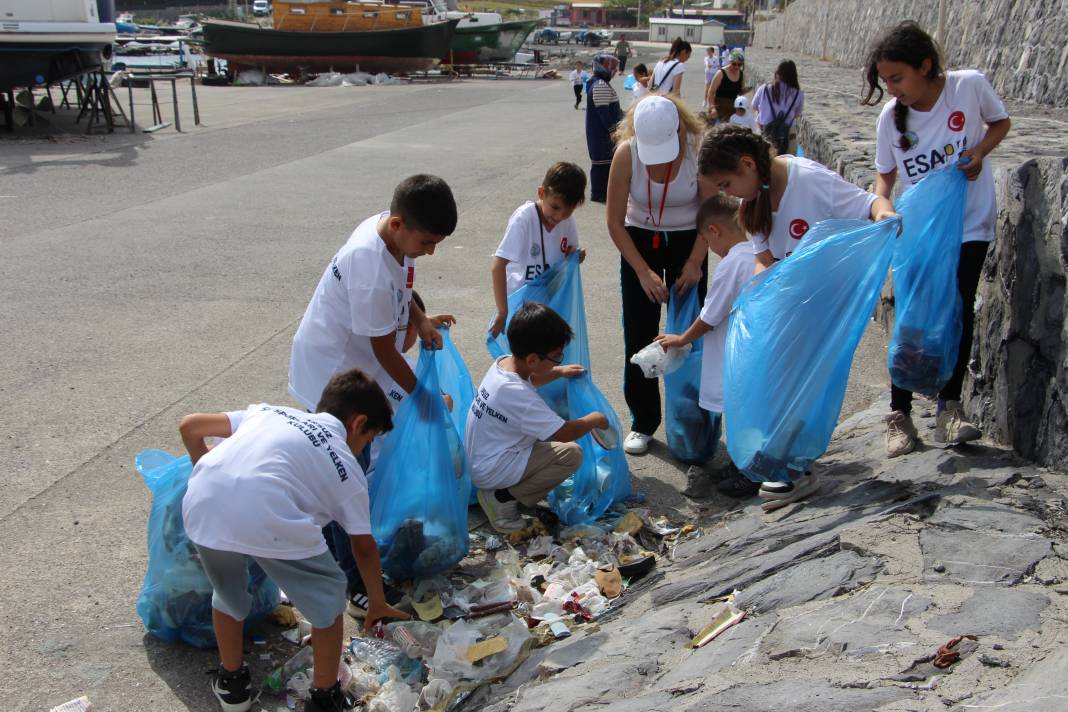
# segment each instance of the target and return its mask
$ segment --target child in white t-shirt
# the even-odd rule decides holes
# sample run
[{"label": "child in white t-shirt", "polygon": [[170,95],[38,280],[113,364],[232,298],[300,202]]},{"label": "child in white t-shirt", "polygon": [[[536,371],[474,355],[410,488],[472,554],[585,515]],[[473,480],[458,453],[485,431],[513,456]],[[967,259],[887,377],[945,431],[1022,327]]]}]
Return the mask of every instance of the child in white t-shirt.
[{"label": "child in white t-shirt", "polygon": [[[891,29],[876,42],[869,57],[866,70],[868,89],[864,102],[875,106],[883,97],[880,78],[894,97],[882,108],[877,125],[875,193],[889,200],[899,177],[904,189],[921,180],[929,171],[954,163],[968,178],[962,240],[956,274],[963,307],[961,341],[954,373],[938,394],[935,441],[953,446],[981,438],[980,430],[966,419],[960,399],[964,376],[971,356],[975,295],[989,244],[994,238],[997,211],[993,170],[983,159],[1000,144],[1012,126],[1005,105],[984,76],[973,69],[943,72],[937,44],[915,22],[907,21]],[[919,435],[911,419],[911,392],[891,384],[891,412],[887,420],[886,447],[889,458],[913,451]]]},{"label": "child in white t-shirt", "polygon": [[[586,175],[580,167],[572,163],[558,162],[549,168],[537,192],[537,201],[524,203],[513,212],[491,264],[491,272],[494,298],[497,312],[490,330],[494,338],[504,331],[508,315],[508,296],[530,281],[560,262],[578,248],[577,226],[572,213],[585,199]],[[580,250],[580,259],[584,259],[586,253]]]},{"label": "child in white t-shirt", "polygon": [[734,112],[729,119],[729,123],[745,127],[756,133],[760,133],[756,120],[755,112],[749,110],[748,101],[744,95],[739,95],[734,102]]},{"label": "child in white t-shirt", "polygon": [[584,70],[583,62],[579,61],[575,63],[575,68],[569,73],[569,80],[573,89],[575,101],[574,108],[578,109],[580,105],[582,97],[584,85],[589,75]]},{"label": "child in white t-shirt", "polygon": [[[664,349],[681,347],[703,337],[699,406],[719,419],[723,414],[723,377],[729,317],[734,303],[743,286],[753,275],[755,257],[752,244],[737,220],[738,201],[721,193],[705,200],[697,215],[697,230],[711,251],[721,258],[713,271],[702,312],[682,335],[662,334],[655,339]],[[758,486],[733,469],[716,483],[719,490],[732,497],[747,497],[757,494]],[[691,466],[687,472],[688,483],[684,495],[697,497],[708,496],[708,476],[703,466]]]},{"label": "child in white t-shirt", "polygon": [[636,103],[650,92],[649,86],[650,76],[647,66],[643,63],[638,63],[633,69],[634,84],[632,88],[632,104]]},{"label": "child in white t-shirt", "polygon": [[[811,226],[828,219],[871,219],[877,221],[897,216],[890,201],[867,192],[816,162],[791,156],[778,156],[766,139],[744,127],[729,124],[717,126],[705,134],[699,154],[699,171],[707,189],[717,189],[742,200],[741,220],[750,237],[755,255],[757,273],[792,253]],[[759,493],[761,497],[782,503],[804,498],[818,489],[819,482],[814,472],[806,472],[796,481],[762,483]]]},{"label": "child in white t-shirt", "polygon": [[[320,529],[335,520],[351,534],[347,543],[365,581],[369,602],[364,623],[368,631],[381,618],[409,618],[386,603],[378,550],[372,533],[366,479],[355,455],[377,434],[392,429],[391,409],[380,387],[365,374],[355,369],[336,375],[327,384],[314,414],[266,404],[253,405],[241,412],[185,415],[179,429],[194,467],[183,502],[184,525],[212,587],[213,622],[221,660],[211,688],[225,710],[248,710],[252,704],[249,668],[242,663],[243,622],[253,602],[247,589],[249,561],[254,560],[286,593],[311,624],[315,661],[310,699],[305,710],[340,710],[345,699],[337,675],[343,632],[342,613],[345,609],[346,579],[329,551]],[[206,437],[226,438],[209,451]]]},{"label": "child in white t-shirt", "polygon": [[564,348],[573,336],[570,327],[556,312],[541,303],[529,302],[519,309],[510,322],[507,334],[512,353],[499,359],[490,367],[476,392],[465,430],[465,449],[478,500],[495,530],[506,533],[526,527],[518,509],[518,503],[531,508],[582,465],[582,449],[575,441],[595,429],[608,428],[608,421],[604,413],[594,412],[575,420],[565,421],[546,404],[535,389],[560,377],[578,377],[586,371],[579,364],[560,365]]}]

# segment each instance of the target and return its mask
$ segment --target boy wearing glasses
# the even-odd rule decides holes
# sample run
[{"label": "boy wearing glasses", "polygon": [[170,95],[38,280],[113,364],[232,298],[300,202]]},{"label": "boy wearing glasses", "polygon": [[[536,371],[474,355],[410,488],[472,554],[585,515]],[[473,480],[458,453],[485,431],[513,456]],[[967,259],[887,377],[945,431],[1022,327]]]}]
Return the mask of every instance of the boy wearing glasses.
[{"label": "boy wearing glasses", "polygon": [[506,333],[512,353],[499,359],[490,367],[478,389],[466,422],[465,449],[478,500],[493,528],[503,534],[526,527],[517,505],[532,507],[582,465],[582,450],[575,441],[594,430],[609,427],[604,413],[594,412],[575,420],[565,421],[548,406],[535,389],[560,377],[577,377],[585,372],[578,364],[562,365],[563,349],[572,339],[572,331],[564,319],[546,305],[530,302],[520,308],[512,318]]}]

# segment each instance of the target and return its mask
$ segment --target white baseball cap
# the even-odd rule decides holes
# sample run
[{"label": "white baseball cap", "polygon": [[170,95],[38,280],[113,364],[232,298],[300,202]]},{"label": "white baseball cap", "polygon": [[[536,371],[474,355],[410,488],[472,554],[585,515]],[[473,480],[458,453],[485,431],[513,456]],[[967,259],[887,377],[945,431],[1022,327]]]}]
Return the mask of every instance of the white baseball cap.
[{"label": "white baseball cap", "polygon": [[744,110],[748,110],[748,102],[746,96],[740,94],[736,99],[734,103],[734,108],[740,108]]},{"label": "white baseball cap", "polygon": [[655,165],[669,163],[675,160],[678,156],[680,148],[678,133],[680,122],[678,110],[672,101],[662,96],[652,95],[644,98],[637,105],[634,112],[634,127],[638,156],[644,165]]}]

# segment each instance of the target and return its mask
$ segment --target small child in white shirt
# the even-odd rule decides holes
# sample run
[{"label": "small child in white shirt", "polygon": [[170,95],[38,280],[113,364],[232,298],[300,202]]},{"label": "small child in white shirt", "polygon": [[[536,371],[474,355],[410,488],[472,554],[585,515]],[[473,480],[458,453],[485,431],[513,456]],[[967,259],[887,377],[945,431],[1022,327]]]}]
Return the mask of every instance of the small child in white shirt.
[{"label": "small child in white shirt", "polygon": [[[491,269],[493,292],[497,313],[490,330],[494,339],[505,330],[508,316],[508,296],[550,268],[556,265],[578,248],[577,224],[573,217],[574,210],[584,202],[587,178],[583,170],[574,163],[558,162],[549,168],[537,190],[537,201],[527,201],[513,212],[492,262]],[[584,251],[580,251],[580,259],[584,259]]]},{"label": "small child in white shirt", "polygon": [[[732,307],[743,286],[753,274],[755,263],[754,249],[737,217],[739,201],[721,193],[708,199],[701,205],[697,217],[698,234],[712,251],[721,258],[713,271],[702,311],[692,325],[681,335],[663,334],[655,339],[665,349],[682,347],[700,338],[704,338],[699,405],[717,417],[723,416],[723,376],[729,319]],[[721,479],[716,486],[723,493],[733,497],[755,496],[760,487],[732,469],[731,473]],[[703,467],[692,467],[688,472],[687,492],[706,492],[708,488],[701,480],[708,477]]]},{"label": "small child in white shirt", "polygon": [[735,99],[734,105],[735,109],[734,114],[729,118],[729,123],[739,125],[748,128],[754,132],[759,134],[759,130],[756,119],[756,112],[749,110],[747,96],[741,95]]},{"label": "small child in white shirt", "polygon": [[575,100],[574,106],[577,111],[581,102],[583,90],[587,75],[583,68],[583,63],[579,61],[575,63],[575,68],[569,75],[569,80],[573,89]]},{"label": "small child in white shirt", "polygon": [[632,88],[633,98],[633,103],[636,103],[650,92],[649,86],[650,74],[646,65],[642,63],[638,63],[633,70],[633,74],[635,81]]},{"label": "small child in white shirt", "polygon": [[543,304],[530,301],[517,311],[509,325],[507,335],[512,353],[499,359],[491,365],[477,391],[467,418],[464,443],[473,483],[477,489],[477,498],[493,528],[503,534],[526,527],[517,505],[533,507],[554,488],[578,470],[583,460],[582,449],[575,441],[594,430],[608,428],[608,421],[604,413],[594,412],[574,420],[565,421],[550,408],[535,389],[560,377],[570,378],[582,375],[586,370],[578,364],[560,365],[564,348],[572,337],[572,330],[559,314]]}]

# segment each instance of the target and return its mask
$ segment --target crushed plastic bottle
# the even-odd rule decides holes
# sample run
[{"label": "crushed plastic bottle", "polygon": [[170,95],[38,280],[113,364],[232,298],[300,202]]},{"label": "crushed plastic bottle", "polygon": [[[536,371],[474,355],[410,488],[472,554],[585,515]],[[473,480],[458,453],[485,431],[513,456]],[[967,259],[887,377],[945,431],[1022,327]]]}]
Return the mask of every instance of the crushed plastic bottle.
[{"label": "crushed plastic bottle", "polygon": [[632,364],[639,366],[646,378],[657,378],[673,372],[683,365],[692,348],[691,343],[679,348],[670,348],[666,350],[657,342],[653,342],[633,355],[630,360]]}]

